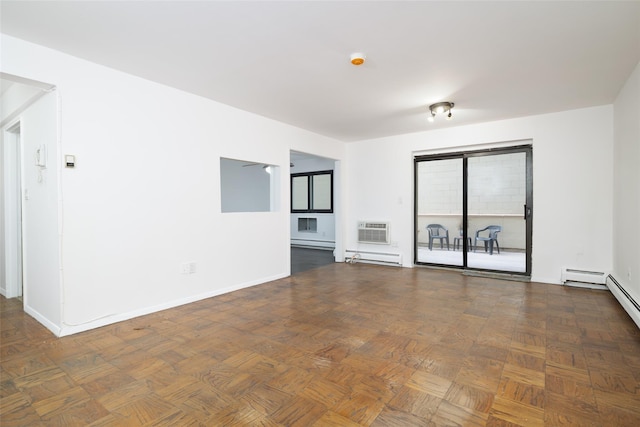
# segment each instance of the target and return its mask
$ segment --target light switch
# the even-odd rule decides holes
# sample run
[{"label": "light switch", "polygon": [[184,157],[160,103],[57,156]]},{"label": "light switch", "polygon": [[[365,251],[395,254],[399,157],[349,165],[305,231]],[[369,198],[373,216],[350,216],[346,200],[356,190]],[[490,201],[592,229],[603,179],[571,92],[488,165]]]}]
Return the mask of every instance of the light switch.
[{"label": "light switch", "polygon": [[75,166],[75,156],[73,155],[65,155],[65,166],[68,168],[74,168]]}]

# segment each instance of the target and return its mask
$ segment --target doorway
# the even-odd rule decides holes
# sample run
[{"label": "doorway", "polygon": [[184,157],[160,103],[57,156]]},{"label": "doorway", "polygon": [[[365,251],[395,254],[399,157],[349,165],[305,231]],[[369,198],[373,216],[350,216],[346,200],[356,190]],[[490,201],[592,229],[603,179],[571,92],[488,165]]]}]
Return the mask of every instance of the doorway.
[{"label": "doorway", "polygon": [[290,226],[291,270],[292,274],[316,268],[320,266],[335,262],[336,246],[336,233],[337,219],[335,214],[338,210],[340,173],[338,166],[339,162],[332,159],[295,151],[290,151]]},{"label": "doorway", "polygon": [[531,250],[533,191],[532,174],[532,145],[505,148],[415,157],[415,234],[414,241],[415,265],[433,265],[530,276],[531,272]]},{"label": "doorway", "polygon": [[4,172],[3,181],[4,233],[5,277],[3,278],[5,295],[8,298],[23,298],[23,267],[22,192],[21,162],[22,157],[20,121],[3,129],[3,168]]}]

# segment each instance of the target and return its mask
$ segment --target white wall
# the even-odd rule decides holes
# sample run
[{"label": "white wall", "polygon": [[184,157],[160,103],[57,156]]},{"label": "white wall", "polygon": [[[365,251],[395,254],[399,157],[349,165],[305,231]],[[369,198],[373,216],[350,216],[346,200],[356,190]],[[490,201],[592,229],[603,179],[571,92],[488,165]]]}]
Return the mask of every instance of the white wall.
[{"label": "white wall", "polygon": [[[24,197],[22,214],[23,222],[23,236],[24,290],[23,299],[25,311],[33,316],[54,332],[59,333],[61,317],[60,260],[59,221],[59,175],[57,118],[57,94],[53,92],[44,96],[20,114],[20,125],[22,152],[22,190],[29,195]],[[45,147],[46,167],[40,167],[35,164],[36,149]]]},{"label": "white wall", "polygon": [[614,104],[614,186],[613,217],[614,215],[613,244],[614,263],[612,275],[636,301],[640,301],[640,228],[638,224],[640,216],[640,63],[636,68],[619,94]]},{"label": "white wall", "polygon": [[[16,180],[16,174],[20,173],[17,143],[11,137],[11,141],[4,141],[4,130],[14,125],[18,115],[39,98],[43,93],[41,89],[14,82],[0,97],[0,164],[2,168],[0,175],[0,186],[3,190],[0,200],[0,243],[0,280],[0,294],[7,296],[7,269],[18,268],[18,264],[13,257],[19,254],[9,254],[5,245],[13,246],[14,235],[17,239],[15,231],[5,229],[7,225],[5,221],[15,222],[10,214],[9,219],[5,219],[5,198],[14,196],[13,189],[6,188],[5,185],[12,185]],[[13,266],[6,266],[6,260],[8,255]]]},{"label": "white wall", "polygon": [[[221,214],[218,157],[249,159],[288,168],[290,149],[337,160],[334,175],[342,184],[336,191],[336,247],[338,256],[346,245],[354,249],[358,219],[390,221],[392,246],[402,254],[406,266],[412,265],[413,227],[413,156],[437,149],[479,148],[506,141],[532,140],[534,172],[533,281],[559,283],[561,266],[609,271],[613,268],[612,241],[613,223],[613,105],[351,143],[342,143],[7,36],[1,36],[3,72],[57,85],[60,101],[60,149],[55,160],[60,164],[62,154],[76,154],[76,169],[61,169],[60,198],[61,226],[60,297],[47,302],[51,307],[62,304],[59,319],[49,315],[63,335],[288,275],[290,234],[289,174],[280,173],[279,208],[274,212]],[[637,132],[630,121],[619,124],[616,118],[616,132],[620,127],[627,137],[616,136],[616,146],[634,154]],[[615,106],[637,117],[638,105],[626,100],[624,91]],[[187,260],[197,262],[196,274],[180,275],[180,265]],[[616,251],[632,248],[617,240]],[[260,229],[265,238],[256,241],[254,229]],[[637,70],[630,86],[637,87]],[[637,208],[628,218],[637,218]]]},{"label": "white wall", "polygon": [[[61,99],[60,112],[61,143],[59,155],[72,154],[76,156],[76,168],[61,170],[62,254],[62,308],[59,322],[62,336],[153,311],[286,276],[290,273],[289,229],[289,175],[282,172],[277,190],[279,207],[273,212],[221,214],[219,158],[250,159],[288,169],[290,149],[342,160],[345,154],[343,143],[85,61],[4,35],[1,39],[3,72],[56,84]],[[182,262],[197,262],[196,274],[179,274]],[[257,229],[264,238],[255,239]]]},{"label": "white wall", "polygon": [[13,83],[2,95],[0,98],[0,123],[3,127],[9,121],[13,120],[21,111],[42,95],[42,90],[36,87],[18,83]]},{"label": "white wall", "polygon": [[[533,183],[534,191],[532,281],[560,283],[561,268],[565,266],[610,272],[612,265],[612,243],[610,237],[612,230],[612,185],[613,109],[611,105],[584,109],[391,137],[348,144],[349,168],[347,172],[348,185],[345,245],[356,247],[356,222],[361,219],[383,220],[391,222],[391,242],[402,253],[404,265],[409,266],[413,259],[413,156],[435,150],[441,151],[488,147],[511,141],[514,146],[531,139],[533,146]],[[371,250],[382,250],[370,245]]]},{"label": "white wall", "polygon": [[[2,254],[2,284],[0,292],[8,297],[23,296],[24,309],[54,332],[59,333],[60,313],[59,254],[58,179],[57,144],[57,97],[55,93],[42,94],[40,90],[23,92],[29,95],[21,98],[23,102],[10,102],[6,99],[1,100],[4,106],[13,109],[3,112],[3,116],[11,118],[5,120],[1,150],[6,158],[2,158],[3,170],[3,203],[1,211],[5,214],[5,206],[13,206],[11,215],[2,216]],[[35,161],[36,148],[44,147],[45,167],[36,166]],[[19,122],[19,137],[4,131],[16,127]],[[12,284],[5,280],[7,271],[11,271]],[[24,283],[24,292],[20,288]]]},{"label": "white wall", "polygon": [[[335,248],[335,214],[325,213],[291,213],[291,220],[290,228],[291,236],[291,244],[301,246],[308,246],[322,248]],[[316,219],[317,229],[314,231],[298,231],[298,222],[300,218],[311,218]]]}]

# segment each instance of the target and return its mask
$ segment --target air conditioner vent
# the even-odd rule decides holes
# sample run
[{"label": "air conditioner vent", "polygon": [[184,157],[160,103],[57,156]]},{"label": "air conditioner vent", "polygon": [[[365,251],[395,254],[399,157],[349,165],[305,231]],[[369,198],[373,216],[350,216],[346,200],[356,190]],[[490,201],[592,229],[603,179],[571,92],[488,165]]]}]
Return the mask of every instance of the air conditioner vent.
[{"label": "air conditioner vent", "polygon": [[389,244],[389,222],[358,221],[358,243]]}]

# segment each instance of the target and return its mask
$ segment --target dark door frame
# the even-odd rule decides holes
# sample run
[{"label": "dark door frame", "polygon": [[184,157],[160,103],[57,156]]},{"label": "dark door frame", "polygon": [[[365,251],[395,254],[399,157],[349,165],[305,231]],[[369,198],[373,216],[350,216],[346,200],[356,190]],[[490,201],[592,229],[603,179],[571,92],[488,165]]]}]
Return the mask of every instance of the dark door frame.
[{"label": "dark door frame", "polygon": [[[414,156],[414,264],[446,267],[450,268],[512,274],[526,276],[530,276],[532,267],[532,243],[533,221],[533,148],[531,144],[514,146],[437,154],[429,155]],[[525,221],[525,233],[526,237],[525,248],[526,253],[525,258],[525,272],[516,272],[468,267],[467,259],[468,223],[467,201],[468,179],[467,174],[468,158],[504,154],[520,153],[526,153],[526,185],[526,199],[523,214]],[[426,161],[443,160],[462,159],[463,165],[463,219],[462,223],[463,231],[463,251],[463,266],[427,263],[418,261],[418,163]]]}]

